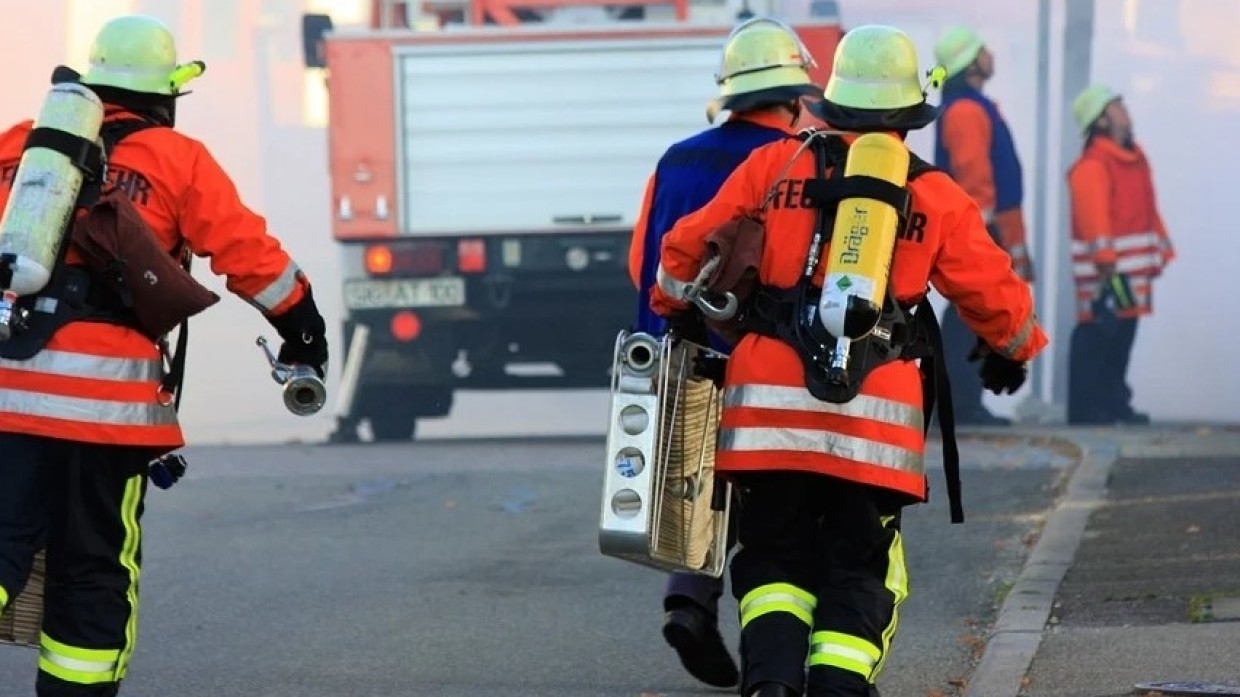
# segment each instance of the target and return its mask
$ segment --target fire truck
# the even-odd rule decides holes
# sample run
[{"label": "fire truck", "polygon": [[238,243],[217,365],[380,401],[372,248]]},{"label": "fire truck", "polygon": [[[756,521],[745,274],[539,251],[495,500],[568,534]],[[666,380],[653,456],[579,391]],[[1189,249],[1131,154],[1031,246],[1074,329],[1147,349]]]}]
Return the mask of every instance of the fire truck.
[{"label": "fire truck", "polygon": [[629,244],[647,178],[667,146],[707,127],[705,104],[716,95],[715,74],[725,36],[746,13],[773,14],[794,26],[818,63],[814,78],[823,85],[841,29],[834,2],[811,0],[793,17],[779,9],[717,0],[632,0],[622,6],[597,0],[373,0],[368,25],[339,27],[328,14],[304,14],[302,22],[306,66],[323,72],[327,83],[331,230],[341,253],[345,351],[333,441],[356,441],[363,421],[376,441],[409,440],[419,420],[448,416],[457,390],[605,389],[616,332],[633,322],[637,296],[627,269]]}]

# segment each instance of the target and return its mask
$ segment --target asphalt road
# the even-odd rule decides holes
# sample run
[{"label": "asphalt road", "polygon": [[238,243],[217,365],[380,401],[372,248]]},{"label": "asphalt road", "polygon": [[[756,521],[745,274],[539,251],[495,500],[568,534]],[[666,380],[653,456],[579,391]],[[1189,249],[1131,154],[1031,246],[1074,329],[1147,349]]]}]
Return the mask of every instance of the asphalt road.
[{"label": "asphalt road", "polygon": [[[307,696],[486,695],[590,697],[721,694],[688,678],[660,637],[662,575],[600,554],[596,541],[603,447],[597,439],[345,446],[250,446],[189,449],[191,474],[171,491],[150,490],[146,515],[145,565],[139,644],[122,695],[137,697]],[[902,628],[880,686],[888,696],[952,695],[971,667],[997,597],[1017,574],[1035,530],[1071,457],[1052,448],[1014,440],[1004,446],[964,442],[967,524],[951,526],[943,497],[907,513],[905,528],[912,594],[902,609]],[[27,649],[0,646],[0,696],[32,695],[35,653]],[[734,601],[725,603],[725,635],[735,642]],[[941,474],[935,465],[931,485],[941,493]]]}]

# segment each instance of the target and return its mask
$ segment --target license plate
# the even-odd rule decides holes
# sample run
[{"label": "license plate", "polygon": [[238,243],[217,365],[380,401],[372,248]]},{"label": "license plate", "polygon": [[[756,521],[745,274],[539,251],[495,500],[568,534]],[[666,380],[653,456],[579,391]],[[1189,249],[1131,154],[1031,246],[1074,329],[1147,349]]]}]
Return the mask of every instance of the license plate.
[{"label": "license plate", "polygon": [[346,307],[350,309],[400,308],[423,307],[452,307],[465,305],[465,280],[458,277],[408,280],[382,280],[348,281],[344,287],[344,299]]}]

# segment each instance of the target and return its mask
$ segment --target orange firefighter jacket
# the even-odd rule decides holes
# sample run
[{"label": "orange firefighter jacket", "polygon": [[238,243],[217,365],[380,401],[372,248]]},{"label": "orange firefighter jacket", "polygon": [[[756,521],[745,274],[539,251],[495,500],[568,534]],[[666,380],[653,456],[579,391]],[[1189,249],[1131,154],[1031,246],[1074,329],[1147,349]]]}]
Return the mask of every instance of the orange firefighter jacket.
[{"label": "orange firefighter jacket", "polygon": [[[149,446],[166,451],[185,445],[174,407],[156,399],[164,367],[157,345],[137,331],[123,326],[93,322],[73,322],[61,328],[40,353],[25,361],[0,359],[0,430],[89,443]],[[227,277],[227,289],[266,313],[277,316],[301,300],[309,283],[277,240],[267,233],[265,220],[242,204],[234,184],[202,143],[168,128],[152,128],[130,135],[117,145],[111,156],[109,181],[127,192],[139,213],[171,254],[184,242],[194,254],[209,258],[212,272]],[[0,207],[6,206],[31,121],[22,122],[0,135]],[[106,108],[105,121],[132,116],[114,107]]]},{"label": "orange firefighter jacket", "polygon": [[[1019,202],[1014,206],[1000,204],[997,177],[1004,177],[1003,187],[1016,190],[1007,192],[1006,197],[1020,199],[1020,174],[1011,135],[998,112],[998,106],[979,92],[970,89],[971,98],[958,98],[945,105],[938,121],[938,147],[940,155],[938,164],[948,170],[956,181],[978,204],[987,223],[995,229],[1002,245],[1012,258],[1012,263],[1018,274],[1027,281],[1033,280],[1025,222]],[[1003,148],[1006,166],[1000,167],[996,160],[999,148]]]},{"label": "orange firefighter jacket", "polygon": [[1152,313],[1152,282],[1176,255],[1158,210],[1149,162],[1139,145],[1129,150],[1109,138],[1095,136],[1069,171],[1068,178],[1072,212],[1072,249],[1078,322],[1093,321],[1093,304],[1105,281],[1098,267],[1120,274],[1127,279],[1131,298],[1128,306],[1117,309],[1116,314],[1127,318]]},{"label": "orange firefighter jacket", "polygon": [[[727,365],[723,412],[716,464],[720,471],[765,470],[798,470],[825,474],[895,490],[925,501],[924,444],[921,377],[912,361],[893,361],[877,368],[864,380],[858,397],[843,405],[816,400],[805,387],[802,363],[794,348],[775,338],[748,333],[738,344]],[[1036,321],[1029,287],[1013,272],[1008,255],[990,238],[976,203],[946,174],[931,171],[912,182],[913,210],[907,232],[897,243],[890,276],[895,299],[912,304],[926,295],[928,282],[957,307],[964,322],[994,349],[1015,360],[1030,361],[1048,342]],[[693,280],[704,260],[705,241],[712,231],[738,214],[755,210],[774,185],[777,194],[766,214],[766,234],[759,276],[761,284],[793,288],[803,271],[815,221],[815,210],[802,204],[803,183],[815,175],[811,149],[803,150],[782,182],[776,180],[802,143],[792,138],[759,148],[734,172],[711,203],[679,221],[664,238],[658,284],[650,304],[664,316],[682,310],[684,285]],[[826,262],[819,264],[814,283],[820,287]]]}]

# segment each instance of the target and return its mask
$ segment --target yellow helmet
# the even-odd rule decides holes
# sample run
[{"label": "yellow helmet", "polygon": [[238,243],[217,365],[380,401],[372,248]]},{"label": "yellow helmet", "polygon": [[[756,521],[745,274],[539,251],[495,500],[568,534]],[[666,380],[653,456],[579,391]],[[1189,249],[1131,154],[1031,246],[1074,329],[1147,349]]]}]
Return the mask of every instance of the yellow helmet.
[{"label": "yellow helmet", "polygon": [[[845,34],[836,49],[831,75],[823,94],[823,101],[813,107],[826,122],[837,127],[855,130],[875,129],[912,130],[929,125],[937,116],[937,108],[927,103],[925,89],[921,83],[916,46],[906,33],[896,28],[882,25],[866,25],[856,27]],[[942,81],[942,70],[941,66],[931,72],[932,82]]]},{"label": "yellow helmet", "polygon": [[1078,127],[1084,134],[1102,114],[1112,102],[1122,97],[1107,86],[1099,84],[1095,84],[1088,87],[1076,96],[1072,104],[1072,113]]},{"label": "yellow helmet", "polygon": [[985,44],[981,37],[974,31],[964,26],[952,26],[942,34],[935,47],[935,58],[937,62],[943,65],[946,70],[946,77],[951,78],[961,73],[974,63]]},{"label": "yellow helmet", "polygon": [[89,68],[81,81],[88,85],[113,87],[141,93],[168,95],[178,94],[182,85],[201,74],[206,65],[199,61],[179,65],[176,60],[175,40],[169,28],[156,18],[143,15],[128,15],[115,18],[105,23],[96,36],[89,52]]},{"label": "yellow helmet", "polygon": [[708,105],[708,119],[719,109],[743,111],[774,101],[792,101],[802,95],[815,94],[819,90],[811,81],[809,70],[817,64],[794,30],[779,20],[768,17],[754,17],[736,26],[729,35],[721,52],[720,64],[714,78],[720,87],[718,97]]}]

